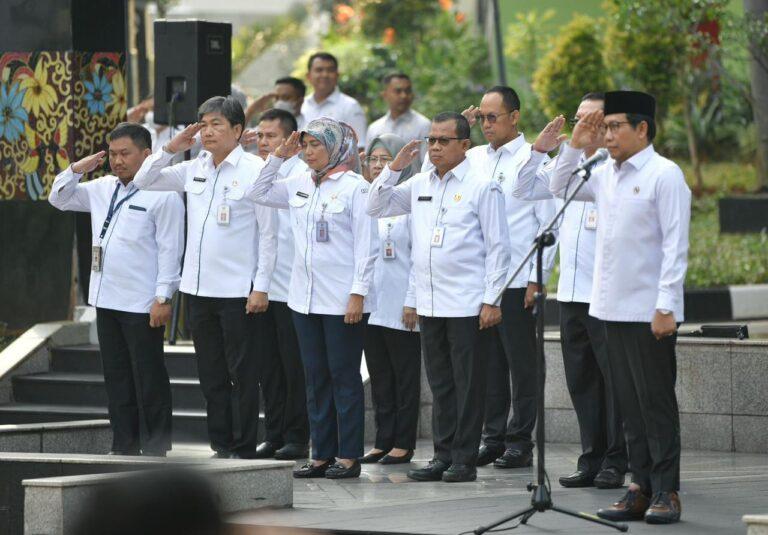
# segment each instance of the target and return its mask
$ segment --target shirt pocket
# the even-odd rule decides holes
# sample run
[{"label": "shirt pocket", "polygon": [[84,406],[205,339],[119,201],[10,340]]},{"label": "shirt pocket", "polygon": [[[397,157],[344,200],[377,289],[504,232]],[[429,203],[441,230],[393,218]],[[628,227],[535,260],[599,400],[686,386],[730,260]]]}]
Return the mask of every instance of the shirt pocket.
[{"label": "shirt pocket", "polygon": [[459,206],[452,206],[446,207],[441,219],[444,226],[455,228],[463,228],[471,225],[471,222],[474,218],[474,214],[472,208],[466,205],[461,205]]},{"label": "shirt pocket", "polygon": [[301,225],[306,222],[306,214],[308,206],[308,198],[297,196],[295,196],[290,198],[288,202],[291,219],[294,224]]},{"label": "shirt pocket", "polygon": [[187,193],[193,195],[201,195],[205,190],[208,182],[192,181],[186,183],[184,188]]},{"label": "shirt pocket", "polygon": [[115,236],[122,241],[134,243],[147,239],[153,236],[152,228],[153,230],[152,221],[147,207],[140,204],[127,202],[120,210],[118,217],[119,227],[115,229]]},{"label": "shirt pocket", "polygon": [[349,226],[347,222],[348,217],[345,211],[345,205],[343,201],[339,199],[334,199],[328,203],[324,210],[325,219],[328,220],[331,227],[337,229],[345,228]]}]

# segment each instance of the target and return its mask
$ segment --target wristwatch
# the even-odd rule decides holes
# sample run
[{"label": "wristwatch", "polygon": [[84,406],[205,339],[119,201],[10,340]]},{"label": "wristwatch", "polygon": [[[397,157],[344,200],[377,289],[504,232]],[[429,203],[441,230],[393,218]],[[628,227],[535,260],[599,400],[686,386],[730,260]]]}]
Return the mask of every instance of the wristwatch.
[{"label": "wristwatch", "polygon": [[663,315],[668,315],[672,313],[672,311],[667,309],[656,309]]},{"label": "wristwatch", "polygon": [[156,302],[161,305],[165,304],[170,300],[166,297],[162,296],[156,296],[155,299]]}]

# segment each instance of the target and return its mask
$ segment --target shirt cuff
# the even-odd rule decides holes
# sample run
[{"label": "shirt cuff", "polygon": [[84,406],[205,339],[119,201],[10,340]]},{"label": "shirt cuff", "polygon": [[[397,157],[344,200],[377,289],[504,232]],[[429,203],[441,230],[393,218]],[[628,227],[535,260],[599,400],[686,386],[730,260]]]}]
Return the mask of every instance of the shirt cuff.
[{"label": "shirt cuff", "polygon": [[157,284],[155,292],[155,297],[164,297],[170,300],[172,298],[174,291],[169,284]]},{"label": "shirt cuff", "polygon": [[530,156],[530,160],[536,163],[540,163],[541,161],[547,157],[547,153],[541,152],[538,151],[532,148]]},{"label": "shirt cuff", "polygon": [[357,294],[363,296],[367,296],[368,294],[369,285],[359,281],[354,282],[350,291],[350,294]]},{"label": "shirt cuff", "polygon": [[267,158],[265,166],[270,166],[278,168],[284,163],[285,159],[276,156],[272,154],[270,154]]},{"label": "shirt cuff", "polygon": [[67,169],[71,174],[72,176],[78,180],[85,174],[83,173],[79,173],[74,171],[73,168],[74,163],[67,168]]},{"label": "shirt cuff", "polygon": [[416,306],[416,299],[415,295],[406,295],[406,298],[404,303],[404,307],[414,308],[415,310]]},{"label": "shirt cuff", "polygon": [[495,302],[502,292],[501,288],[497,289],[486,289],[483,299],[483,304],[494,306],[500,306],[501,300],[500,298],[497,302]]},{"label": "shirt cuff", "polygon": [[668,310],[673,311],[677,308],[676,305],[677,300],[675,296],[668,293],[664,291],[659,291],[657,298],[655,309],[658,310]]},{"label": "shirt cuff", "polygon": [[397,182],[402,174],[402,170],[397,171],[393,170],[388,165],[385,169],[389,174],[384,181],[384,183],[388,184],[392,182]]},{"label": "shirt cuff", "polygon": [[252,291],[267,293],[269,292],[270,282],[270,277],[265,277],[261,275],[257,275],[252,282],[253,282],[253,286]]}]

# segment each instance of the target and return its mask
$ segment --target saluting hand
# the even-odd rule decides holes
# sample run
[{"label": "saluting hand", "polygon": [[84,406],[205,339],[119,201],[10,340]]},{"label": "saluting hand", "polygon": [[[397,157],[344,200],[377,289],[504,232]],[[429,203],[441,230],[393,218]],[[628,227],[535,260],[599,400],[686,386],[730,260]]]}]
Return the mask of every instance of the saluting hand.
[{"label": "saluting hand", "polygon": [[475,124],[477,120],[477,116],[480,112],[479,108],[471,104],[467,109],[463,110],[461,113],[468,121],[471,128]]},{"label": "saluting hand", "polygon": [[106,153],[105,151],[99,151],[99,152],[88,156],[72,164],[72,171],[78,174],[82,174],[91,172],[98,168],[104,161]]},{"label": "saluting hand", "polygon": [[287,159],[297,154],[301,151],[300,135],[298,131],[293,131],[287,139],[283,138],[279,146],[274,150],[273,155],[276,157],[283,159]]},{"label": "saluting hand", "polygon": [[604,115],[602,110],[595,110],[588,113],[580,119],[574,128],[570,143],[571,147],[575,149],[583,149],[589,146],[593,146],[598,143],[601,130],[603,127],[603,121]]},{"label": "saluting hand", "polygon": [[258,129],[248,129],[243,132],[240,139],[240,143],[242,147],[247,147],[258,143]]},{"label": "saluting hand", "polygon": [[567,135],[561,133],[566,121],[563,115],[560,115],[548,123],[538,136],[532,146],[533,150],[542,153],[547,153],[556,149],[561,143],[567,139]]},{"label": "saluting hand", "polygon": [[248,297],[246,305],[246,314],[259,313],[267,311],[269,303],[268,298],[268,294],[264,292],[252,291]]},{"label": "saluting hand", "polygon": [[202,128],[202,124],[198,123],[193,123],[187,127],[171,139],[164,147],[166,151],[174,154],[176,153],[185,151],[191,148],[195,145],[195,137]]},{"label": "saluting hand", "polygon": [[393,161],[388,165],[392,171],[401,171],[413,162],[420,153],[420,148],[421,140],[412,140],[405,145],[398,153]]},{"label": "saluting hand", "polygon": [[483,304],[480,312],[479,321],[479,329],[481,330],[492,327],[500,323],[502,318],[501,307],[485,304]]}]

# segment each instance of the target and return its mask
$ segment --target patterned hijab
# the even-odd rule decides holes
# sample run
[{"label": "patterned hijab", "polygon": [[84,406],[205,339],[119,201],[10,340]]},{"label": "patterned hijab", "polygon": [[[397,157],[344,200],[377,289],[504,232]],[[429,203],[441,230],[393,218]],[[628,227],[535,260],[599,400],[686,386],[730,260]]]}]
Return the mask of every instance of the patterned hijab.
[{"label": "patterned hijab", "polygon": [[327,117],[321,117],[310,122],[301,133],[301,140],[307,134],[317,139],[327,150],[329,157],[329,162],[324,168],[318,171],[312,170],[312,177],[317,185],[323,177],[339,172],[350,170],[359,174],[361,170],[360,162],[357,150],[357,138],[353,129],[346,124]]}]

